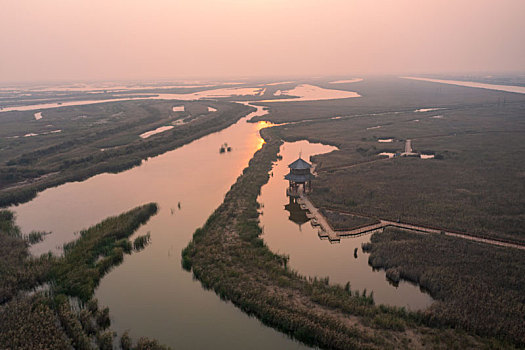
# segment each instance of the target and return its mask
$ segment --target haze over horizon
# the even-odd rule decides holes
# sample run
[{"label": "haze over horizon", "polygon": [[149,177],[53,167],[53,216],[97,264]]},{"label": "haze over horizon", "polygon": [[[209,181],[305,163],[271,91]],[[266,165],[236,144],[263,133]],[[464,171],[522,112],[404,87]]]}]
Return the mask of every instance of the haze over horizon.
[{"label": "haze over horizon", "polygon": [[450,73],[469,72],[525,72],[525,47],[523,43],[525,0],[460,0],[456,1],[376,0],[302,0],[195,0],[169,1],[122,0],[106,1],[27,0],[13,1],[1,0],[0,20],[0,84],[21,82],[98,80],[180,79],[202,77],[220,79],[237,77],[396,74]]}]

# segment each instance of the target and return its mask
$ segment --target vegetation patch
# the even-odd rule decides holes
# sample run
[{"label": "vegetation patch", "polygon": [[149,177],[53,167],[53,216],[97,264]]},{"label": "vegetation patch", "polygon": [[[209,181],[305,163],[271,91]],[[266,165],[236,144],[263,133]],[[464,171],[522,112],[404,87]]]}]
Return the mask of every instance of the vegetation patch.
[{"label": "vegetation patch", "polygon": [[[443,85],[443,93],[438,96],[431,92],[434,85],[418,83],[411,84],[401,80],[392,81],[367,79],[360,86],[363,98],[332,101],[270,105],[270,114],[263,117],[275,122],[295,122],[277,127],[276,133],[285,141],[306,140],[337,146],[339,150],[313,157],[317,174],[310,199],[319,208],[324,207],[363,216],[408,223],[516,243],[525,243],[525,183],[523,179],[525,164],[522,160],[525,149],[523,139],[525,132],[525,95],[514,94]],[[390,159],[376,155],[387,150],[391,153],[404,152],[404,141],[378,145],[376,139],[411,140],[415,152],[435,155],[434,159],[423,159],[412,157],[397,157]],[[423,118],[413,112],[422,101],[431,106],[446,107],[442,112],[444,119]],[[335,120],[329,118],[337,115],[342,117]],[[502,104],[502,93],[507,101]],[[368,129],[380,125],[379,129]]]},{"label": "vegetation patch", "polygon": [[[64,257],[55,257],[48,253],[38,258],[31,257],[28,250],[29,242],[21,235],[20,230],[15,224],[13,212],[0,209],[0,349],[113,349],[114,333],[109,330],[110,320],[108,308],[99,308],[97,300],[92,299],[93,289],[103,275],[112,265],[120,262],[123,251],[131,252],[131,243],[126,238],[158,211],[156,204],[152,203],[134,209],[116,217],[110,218],[82,232],[79,240],[66,245]],[[136,344],[124,336],[122,349],[167,349],[156,341],[141,337]]]},{"label": "vegetation patch", "polygon": [[323,216],[327,219],[330,225],[334,230],[339,231],[347,231],[362,227],[372,225],[380,222],[376,219],[345,213],[342,213],[324,208],[319,209],[319,210]]},{"label": "vegetation patch", "polygon": [[131,242],[127,239],[140,225],[145,223],[149,218],[157,212],[157,207],[156,203],[150,203],[115,217],[111,217],[88,229],[80,232],[80,238],[64,245],[64,256],[58,260],[51,270],[51,278],[55,285],[56,292],[77,297],[86,302],[92,295],[101,278],[108,272],[110,268],[122,262],[124,253],[131,253]]},{"label": "vegetation patch", "polygon": [[[241,104],[224,102],[197,102],[161,100],[137,100],[55,108],[46,110],[46,124],[34,122],[33,111],[22,111],[0,112],[0,122],[2,126],[0,134],[0,207],[26,202],[34,198],[39,191],[71,181],[80,181],[103,172],[120,172],[141,164],[143,160],[176,148],[209,134],[226,128],[254,109]],[[143,133],[184,119],[184,123],[179,123],[172,129],[145,139],[138,137]],[[46,132],[46,125],[52,125],[63,132],[30,137],[12,138],[29,132],[40,134]],[[186,112],[173,112],[172,107],[177,102],[184,103]],[[213,106],[219,111],[212,113],[207,113],[207,106]],[[199,117],[185,118],[189,113]]]}]

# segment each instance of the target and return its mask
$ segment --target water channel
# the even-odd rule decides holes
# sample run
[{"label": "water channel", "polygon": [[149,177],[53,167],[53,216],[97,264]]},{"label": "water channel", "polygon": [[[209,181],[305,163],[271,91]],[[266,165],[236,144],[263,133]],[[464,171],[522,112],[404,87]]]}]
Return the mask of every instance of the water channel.
[{"label": "water channel", "polygon": [[[150,232],[152,242],[145,250],[125,257],[124,262],[103,278],[95,294],[101,305],[109,306],[112,320],[112,328],[120,334],[128,329],[132,337],[148,336],[174,348],[263,349],[273,348],[302,349],[307,347],[251,318],[229,303],[223,302],[212,292],[203,289],[198,281],[192,280],[192,275],[181,268],[181,251],[191,239],[193,233],[223,200],[224,196],[255,152],[264,144],[258,132],[269,123],[246,123],[252,116],[265,114],[261,106],[256,111],[223,131],[209,135],[177,149],[144,161],[141,166],[116,174],[100,174],[82,182],[69,183],[43,191],[32,201],[12,208],[23,231],[42,230],[54,232],[42,242],[32,247],[32,253],[37,255],[49,251],[59,253],[61,245],[76,238],[75,233],[104,219],[148,202],[158,202],[159,213],[137,231],[136,236]],[[264,188],[261,200],[266,203],[262,223],[264,227],[264,238],[273,250],[290,254],[292,267],[305,274],[321,276],[329,275],[332,281],[342,284],[351,279],[353,289],[373,289],[376,300],[396,305],[406,305],[405,301],[396,301],[394,297],[397,293],[402,300],[423,294],[415,286],[409,285],[410,291],[405,293],[402,283],[397,290],[386,283],[383,272],[374,272],[366,263],[366,257],[362,254],[354,261],[353,246],[359,246],[366,237],[351,241],[344,241],[338,246],[330,246],[328,242],[320,241],[307,223],[300,228],[288,219],[282,205],[282,198],[274,199],[268,195],[270,188],[282,197],[286,184],[282,177],[282,164],[286,164],[297,152],[294,147],[299,143],[304,155],[325,152],[329,149],[304,142],[284,145],[291,152],[281,151],[285,157],[274,170],[274,176]],[[219,154],[219,146],[227,142],[233,151]],[[409,306],[415,308],[426,304],[422,301]],[[388,291],[383,299],[381,288]]]},{"label": "water channel", "polygon": [[[373,291],[376,304],[385,304],[404,307],[413,310],[419,310],[428,307],[433,301],[429,295],[421,291],[419,287],[408,282],[401,281],[397,287],[388,282],[384,271],[373,271],[368,264],[368,253],[362,253],[361,244],[370,241],[370,234],[354,238],[343,238],[339,244],[331,244],[327,241],[320,241],[317,228],[312,227],[304,210],[301,210],[298,204],[292,204],[286,195],[287,181],[282,180],[289,170],[287,165],[295,161],[300,153],[303,159],[308,160],[311,155],[330,152],[335,147],[303,141],[290,143],[285,143],[281,148],[280,154],[283,159],[278,161],[272,170],[273,175],[267,184],[263,186],[258,200],[262,207],[261,224],[263,231],[262,237],[272,251],[289,255],[289,266],[301,274],[306,276],[329,277],[331,282],[343,285],[350,281],[352,289],[362,292],[366,289],[368,294]],[[354,256],[354,248],[358,248],[357,257]]]},{"label": "water channel", "polygon": [[[54,232],[39,244],[32,247],[32,254],[39,254],[51,250],[58,253],[62,244],[76,238],[73,233],[90,226],[112,215],[116,215],[146,202],[158,202],[160,211],[138,230],[137,235],[151,232],[151,243],[145,250],[125,257],[124,262],[103,278],[96,292],[99,303],[110,307],[113,330],[120,334],[128,329],[132,337],[148,336],[174,348],[263,349],[274,348],[301,349],[305,347],[248,316],[231,304],[223,302],[211,291],[204,290],[198,281],[194,281],[191,274],[181,268],[181,251],[191,239],[193,232],[205,222],[207,218],[222,201],[226,192],[263,142],[257,131],[267,123],[252,124],[246,121],[255,115],[251,114],[225,130],[209,135],[182,147],[146,161],[140,166],[118,174],[101,174],[82,182],[74,182],[43,191],[32,201],[12,208],[23,231],[44,230]],[[232,152],[219,154],[219,148],[225,141],[233,148]],[[257,114],[265,113],[259,106]]]},{"label": "water channel", "polygon": [[416,77],[403,77],[403,78],[415,80],[432,82],[439,83],[469,87],[501,91],[517,93],[525,94],[525,87],[523,86],[504,85],[484,83],[471,81],[448,80],[440,79],[436,79]]}]

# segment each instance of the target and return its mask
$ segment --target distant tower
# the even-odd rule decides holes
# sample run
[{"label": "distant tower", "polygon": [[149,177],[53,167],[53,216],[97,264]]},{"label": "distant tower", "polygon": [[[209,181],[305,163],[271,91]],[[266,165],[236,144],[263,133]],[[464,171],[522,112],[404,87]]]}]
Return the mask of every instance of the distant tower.
[{"label": "distant tower", "polygon": [[287,195],[291,197],[299,197],[301,191],[308,192],[311,190],[311,181],[315,176],[311,172],[312,165],[305,161],[300,157],[298,159],[289,165],[290,171],[286,176],[285,174],[285,179],[289,181],[289,187],[287,190]]}]

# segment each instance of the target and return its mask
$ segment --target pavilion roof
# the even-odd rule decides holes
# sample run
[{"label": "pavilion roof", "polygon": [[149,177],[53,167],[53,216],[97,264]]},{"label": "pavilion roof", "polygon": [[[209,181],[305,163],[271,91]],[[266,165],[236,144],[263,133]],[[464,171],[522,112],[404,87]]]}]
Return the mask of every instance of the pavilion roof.
[{"label": "pavilion roof", "polygon": [[309,169],[312,167],[309,163],[305,161],[300,157],[297,160],[288,165],[289,168],[298,170]]},{"label": "pavilion roof", "polygon": [[316,177],[312,174],[299,174],[301,175],[295,174],[290,173],[286,175],[285,174],[285,179],[293,181],[297,183],[304,183],[311,180],[315,178]]}]

